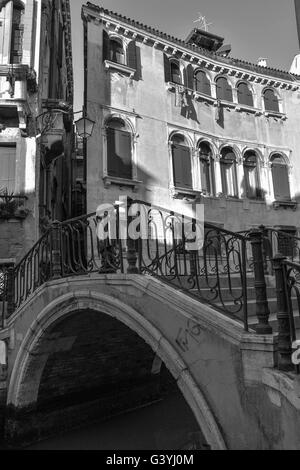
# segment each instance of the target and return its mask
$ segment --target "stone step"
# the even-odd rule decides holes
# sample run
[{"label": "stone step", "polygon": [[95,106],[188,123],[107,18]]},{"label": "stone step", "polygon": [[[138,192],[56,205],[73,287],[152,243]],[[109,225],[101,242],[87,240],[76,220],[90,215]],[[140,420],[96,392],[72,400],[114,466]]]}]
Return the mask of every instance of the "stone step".
[{"label": "stone step", "polygon": [[[273,333],[277,333],[278,331],[278,323],[276,313],[272,313],[269,318],[269,323],[272,327]],[[299,311],[295,309],[293,313],[294,313],[294,318],[295,326],[297,333],[297,339],[300,339],[300,320]],[[258,323],[256,317],[253,317],[249,318],[249,325],[252,329]]]},{"label": "stone step", "polygon": [[[230,277],[223,275],[219,275],[219,283],[221,288],[228,288],[230,284],[232,288],[237,287],[241,287],[241,279],[240,275],[236,274],[231,274]],[[198,276],[197,281],[201,289],[204,288],[209,288],[215,286],[217,279],[216,274],[211,276]],[[184,288],[185,286],[190,288],[191,284],[190,282],[191,276],[180,276],[174,279],[170,276],[165,276],[164,278],[169,281],[176,286]],[[267,287],[275,287],[275,276],[266,275],[265,277]],[[254,277],[250,272],[247,278],[247,287],[254,287]]]},{"label": "stone step", "polygon": [[[223,287],[220,290],[220,294],[224,302],[229,302],[236,298],[237,298],[241,295],[242,291],[240,287],[234,287],[230,289]],[[256,292],[254,287],[248,287],[247,292],[247,296],[248,300],[252,300],[256,299]],[[273,287],[267,287],[267,295],[269,299],[276,298],[276,289]],[[211,290],[207,288],[200,288],[200,292],[203,297],[209,299],[211,296]],[[191,289],[191,294],[198,295],[198,289]]]}]

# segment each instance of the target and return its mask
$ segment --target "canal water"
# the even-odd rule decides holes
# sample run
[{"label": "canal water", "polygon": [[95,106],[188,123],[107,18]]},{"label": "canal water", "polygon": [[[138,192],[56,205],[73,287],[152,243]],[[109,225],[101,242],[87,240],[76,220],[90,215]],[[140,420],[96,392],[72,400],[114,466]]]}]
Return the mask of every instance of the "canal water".
[{"label": "canal water", "polygon": [[176,392],[162,400],[146,406],[115,417],[103,422],[89,426],[83,429],[70,431],[65,434],[51,438],[27,448],[31,450],[154,450],[208,449],[193,415],[180,392]]}]

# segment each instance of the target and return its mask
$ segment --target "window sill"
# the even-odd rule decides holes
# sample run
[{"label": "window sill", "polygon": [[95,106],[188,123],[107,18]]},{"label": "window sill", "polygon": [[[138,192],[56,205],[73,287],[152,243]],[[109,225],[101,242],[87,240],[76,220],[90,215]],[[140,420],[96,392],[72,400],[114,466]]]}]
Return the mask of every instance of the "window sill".
[{"label": "window sill", "polygon": [[193,97],[193,90],[190,89],[186,87],[182,84],[177,84],[173,82],[167,82],[166,84],[166,88],[168,91],[175,92],[177,86],[183,89],[187,92],[187,94]]},{"label": "window sill", "polygon": [[265,111],[264,114],[267,117],[272,117],[280,119],[283,121],[285,121],[287,118],[286,114],[272,111]]},{"label": "window sill", "polygon": [[273,206],[276,210],[281,208],[288,209],[290,208],[291,209],[295,211],[296,210],[298,205],[297,201],[292,200],[290,201],[277,201],[273,202]]},{"label": "window sill", "polygon": [[175,199],[179,199],[194,200],[198,198],[202,195],[202,192],[197,190],[190,189],[184,188],[174,187],[170,189],[171,197],[173,197]]},{"label": "window sill", "polygon": [[126,65],[117,63],[107,60],[104,61],[105,69],[108,70],[116,70],[124,74],[130,76],[128,77],[133,78],[136,72],[136,70]]},{"label": "window sill", "polygon": [[237,104],[235,107],[235,110],[238,112],[246,112],[255,114],[255,116],[259,116],[263,115],[263,112],[260,110],[256,108],[246,105],[241,104]]},{"label": "window sill", "polygon": [[134,192],[137,191],[138,187],[143,182],[138,180],[132,179],[128,179],[110,176],[105,176],[103,179],[105,188],[107,188],[107,189],[112,185],[117,185],[121,187],[124,186],[132,187]]},{"label": "window sill", "polygon": [[215,98],[212,97],[203,93],[196,91],[194,91],[193,94],[193,98],[197,101],[206,101],[212,103],[212,104],[217,102],[216,101]]}]

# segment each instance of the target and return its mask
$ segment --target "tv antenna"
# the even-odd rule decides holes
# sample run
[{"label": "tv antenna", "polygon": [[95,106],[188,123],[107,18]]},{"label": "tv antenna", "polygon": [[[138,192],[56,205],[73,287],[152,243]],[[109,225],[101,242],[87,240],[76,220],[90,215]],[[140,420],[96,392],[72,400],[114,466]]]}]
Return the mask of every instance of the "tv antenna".
[{"label": "tv antenna", "polygon": [[211,24],[213,23],[208,23],[205,16],[203,16],[199,11],[199,16],[197,20],[194,21],[194,23],[199,23],[199,28],[203,30],[208,31],[209,26],[213,25]]}]

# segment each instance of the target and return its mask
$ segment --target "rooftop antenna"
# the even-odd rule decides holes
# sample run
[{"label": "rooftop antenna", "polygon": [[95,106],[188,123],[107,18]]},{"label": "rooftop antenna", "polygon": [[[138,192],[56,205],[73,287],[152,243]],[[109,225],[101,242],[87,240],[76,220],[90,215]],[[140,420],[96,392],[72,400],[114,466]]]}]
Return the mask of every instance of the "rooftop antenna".
[{"label": "rooftop antenna", "polygon": [[205,30],[206,32],[208,31],[208,27],[212,25],[212,23],[208,23],[205,16],[203,16],[199,11],[199,18],[193,22],[195,23],[199,23],[199,29]]}]

